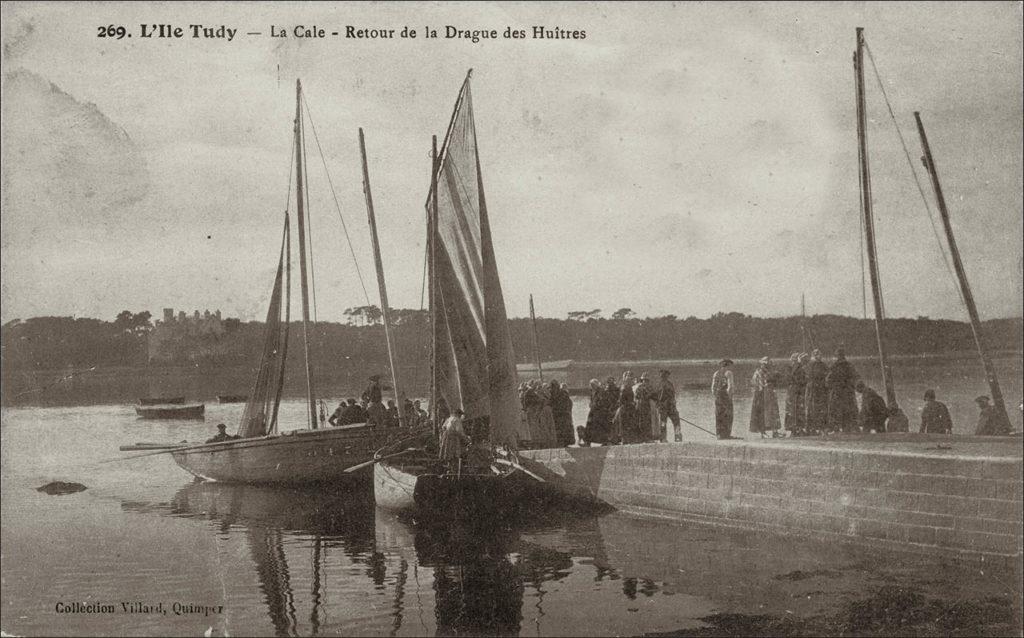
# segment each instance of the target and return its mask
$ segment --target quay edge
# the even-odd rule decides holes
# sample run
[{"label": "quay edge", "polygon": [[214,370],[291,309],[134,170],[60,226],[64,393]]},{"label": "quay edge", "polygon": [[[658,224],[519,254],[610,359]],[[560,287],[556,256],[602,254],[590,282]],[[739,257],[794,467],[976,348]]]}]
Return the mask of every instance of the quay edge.
[{"label": "quay edge", "polygon": [[764,529],[780,533],[836,537],[892,544],[908,549],[981,555],[1022,556],[1024,517],[1022,441],[1019,437],[977,437],[904,434],[827,439],[738,440],[535,450],[520,452],[528,468],[544,476],[551,490],[572,498],[601,501],[629,514]]}]

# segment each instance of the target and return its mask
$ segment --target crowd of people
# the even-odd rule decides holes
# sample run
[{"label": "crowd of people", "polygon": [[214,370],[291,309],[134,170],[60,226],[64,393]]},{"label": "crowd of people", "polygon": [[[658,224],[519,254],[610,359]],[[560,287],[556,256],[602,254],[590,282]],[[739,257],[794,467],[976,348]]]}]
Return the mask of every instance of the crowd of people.
[{"label": "crowd of people", "polygon": [[[787,366],[775,366],[768,356],[761,359],[750,380],[752,395],[748,430],[763,437],[823,435],[833,433],[873,433],[908,431],[908,422],[900,410],[862,380],[840,347],[828,363],[817,348],[810,353],[793,353]],[[525,447],[540,448],[638,443],[654,441],[682,440],[681,421],[676,405],[676,393],[668,370],[661,370],[658,383],[653,383],[646,372],[637,377],[629,370],[618,380],[609,376],[604,383],[592,378],[586,424],[573,427],[573,400],[565,382],[532,380],[520,384],[518,393],[522,411],[521,432],[528,432],[528,438],[519,442]],[[383,402],[380,375],[374,375],[358,401],[353,397],[341,402],[327,421],[333,426],[365,423],[381,428],[416,427],[431,424],[431,417],[418,400],[405,399],[400,410],[393,399]],[[732,438],[735,387],[732,359],[721,360],[709,386],[715,408],[715,435],[721,439]],[[951,434],[953,426],[948,407],[937,400],[934,389],[925,391],[919,426],[920,433]],[[978,397],[979,418],[975,433],[981,435],[1009,435],[1008,426],[997,415],[987,396]],[[438,423],[444,424],[454,414],[441,397],[437,410]],[[784,392],[781,411],[778,396]]]},{"label": "crowd of people", "polygon": [[596,379],[590,380],[590,395],[589,410],[586,425],[576,428],[580,445],[639,443],[665,439],[665,422],[672,421],[676,440],[682,441],[681,426],[675,399],[675,388],[669,378],[670,374],[667,370],[661,370],[659,385],[652,384],[647,373],[642,373],[637,379],[631,371],[624,372],[619,383],[612,377],[608,377],[603,385]]}]

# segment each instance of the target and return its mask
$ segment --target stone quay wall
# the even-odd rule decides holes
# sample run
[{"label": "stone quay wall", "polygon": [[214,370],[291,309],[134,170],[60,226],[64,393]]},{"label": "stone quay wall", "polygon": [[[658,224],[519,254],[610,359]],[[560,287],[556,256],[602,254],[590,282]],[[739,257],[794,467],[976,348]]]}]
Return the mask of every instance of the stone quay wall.
[{"label": "stone quay wall", "polygon": [[[1023,462],[1019,454],[995,456],[852,449],[839,445],[799,445],[788,442],[752,442],[731,440],[702,443],[651,444],[522,451],[526,466],[545,477],[550,488],[569,496],[600,500],[624,511],[642,515],[706,521],[736,526],[765,528],[785,533],[796,532],[892,542],[927,549],[1019,556],[1022,550],[1022,477]],[[1004,444],[1020,447],[1020,439]]]}]

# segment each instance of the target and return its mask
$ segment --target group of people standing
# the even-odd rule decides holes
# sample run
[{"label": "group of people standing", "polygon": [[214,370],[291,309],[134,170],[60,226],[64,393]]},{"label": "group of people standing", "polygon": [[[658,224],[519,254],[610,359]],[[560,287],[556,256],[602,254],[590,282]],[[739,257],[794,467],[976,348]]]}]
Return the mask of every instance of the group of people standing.
[{"label": "group of people standing", "polygon": [[342,401],[327,420],[333,426],[339,426],[365,423],[373,427],[391,428],[398,427],[414,427],[428,422],[429,418],[426,412],[422,409],[420,400],[412,401],[405,398],[401,412],[393,399],[389,399],[385,405],[382,398],[382,390],[391,388],[381,386],[380,375],[373,375],[369,377],[370,383],[358,402],[353,398]]},{"label": "group of people standing", "polygon": [[[776,369],[768,357],[762,358],[751,379],[752,401],[749,425],[749,431],[763,436],[777,436],[782,426],[793,436],[803,436],[835,432],[886,431],[886,422],[891,412],[880,395],[860,380],[852,364],[846,359],[844,349],[838,348],[833,363],[826,364],[819,349],[814,349],[809,357],[806,353],[794,353],[786,369]],[[780,413],[777,395],[778,388],[786,388],[784,412]],[[724,359],[721,368],[727,368],[732,362]],[[862,394],[859,408],[856,401],[856,393]]]},{"label": "group of people standing", "polygon": [[587,446],[593,443],[605,444],[638,443],[665,439],[664,423],[670,419],[675,429],[675,437],[678,442],[682,438],[680,422],[675,400],[675,389],[669,378],[669,372],[663,369],[659,385],[652,384],[646,372],[636,378],[630,370],[622,375],[620,384],[616,384],[615,377],[608,377],[603,386],[596,378],[590,381],[590,404],[586,426],[577,427],[580,445]]},{"label": "group of people standing", "polygon": [[522,417],[525,422],[525,430],[530,434],[528,439],[530,447],[539,448],[564,447],[574,444],[572,412],[573,402],[566,385],[554,380],[546,384],[538,379],[534,379],[519,385],[519,397],[522,409]]}]

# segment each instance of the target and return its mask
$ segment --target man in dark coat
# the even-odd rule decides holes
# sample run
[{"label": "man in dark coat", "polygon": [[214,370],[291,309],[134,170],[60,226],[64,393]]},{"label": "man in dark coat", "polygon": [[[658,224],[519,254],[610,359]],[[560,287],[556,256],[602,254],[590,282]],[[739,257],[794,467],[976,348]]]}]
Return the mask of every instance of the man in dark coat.
[{"label": "man in dark coat", "polygon": [[885,433],[886,429],[886,419],[889,415],[889,411],[883,398],[874,390],[859,380],[855,387],[856,391],[861,394],[861,402],[858,419],[863,432]]},{"label": "man in dark coat", "polygon": [[807,380],[807,375],[804,367],[808,356],[804,353],[794,353],[791,358],[791,363],[788,373],[787,393],[785,407],[785,429],[790,432],[791,436],[801,436],[805,434],[806,424],[806,416],[804,403]]},{"label": "man in dark coat", "polygon": [[578,429],[582,446],[588,446],[592,443],[606,443],[610,416],[608,408],[608,402],[605,391],[596,379],[592,379],[590,383],[591,393],[589,411],[586,426]]},{"label": "man in dark coat", "polygon": [[1003,436],[1011,434],[1007,423],[1002,423],[996,412],[994,406],[990,405],[988,396],[979,396],[975,400],[980,410],[975,435],[986,435]]},{"label": "man in dark coat", "polygon": [[813,434],[818,434],[824,431],[827,425],[828,403],[829,390],[826,382],[828,367],[822,359],[820,350],[816,349],[812,351],[811,360],[806,367],[807,380],[805,401],[806,405],[806,419],[805,426],[808,433]]},{"label": "man in dark coat", "polygon": [[571,446],[575,441],[573,430],[572,417],[573,401],[566,388],[562,387],[558,382],[553,380],[550,384],[550,399],[556,436],[559,446]]},{"label": "man in dark coat", "polygon": [[380,375],[373,375],[369,377],[370,382],[367,388],[362,395],[362,399],[369,403],[382,403],[382,391],[380,383]]},{"label": "man in dark coat", "polygon": [[836,353],[836,359],[829,370],[826,381],[829,391],[828,414],[828,430],[833,431],[851,432],[856,430],[858,416],[854,393],[857,374],[852,365],[846,360],[844,350],[840,347]]},{"label": "man in dark coat", "polygon": [[[655,389],[654,397],[657,403],[659,414],[659,418],[663,428],[667,427],[666,420],[670,420],[674,427],[674,439],[677,443],[682,441],[682,435],[680,419],[676,406],[675,391],[674,386],[669,379],[670,373],[668,370],[661,370],[660,374],[661,378],[660,385]],[[670,440],[667,429],[665,436],[666,441]]]},{"label": "man in dark coat", "polygon": [[930,389],[925,392],[924,396],[925,404],[922,409],[921,414],[921,422],[919,432],[923,433],[942,434],[951,434],[952,428],[952,421],[947,406],[942,403],[937,401],[934,390]]}]

